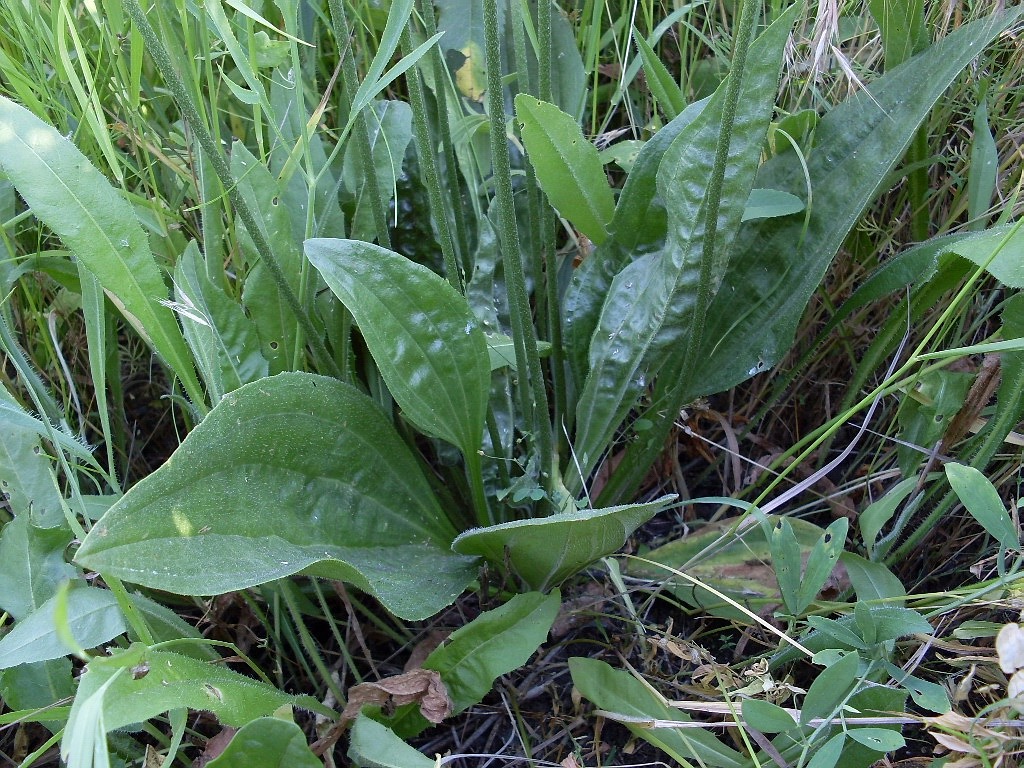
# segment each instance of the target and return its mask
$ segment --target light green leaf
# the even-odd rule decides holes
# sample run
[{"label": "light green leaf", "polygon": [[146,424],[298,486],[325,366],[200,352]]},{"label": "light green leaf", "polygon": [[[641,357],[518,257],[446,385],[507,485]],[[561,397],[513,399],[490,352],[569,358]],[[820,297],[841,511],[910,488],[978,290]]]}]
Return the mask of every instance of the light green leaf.
[{"label": "light green leaf", "polygon": [[0,610],[7,612],[16,620],[21,620],[37,609],[54,594],[59,584],[76,576],[76,570],[65,562],[64,553],[71,539],[70,533],[63,528],[43,529],[32,525],[29,515],[20,515],[5,525],[0,533]]},{"label": "light green leaf", "polygon": [[[0,640],[0,670],[23,664],[60,658],[74,652],[60,639],[55,623],[54,610],[57,602],[55,597],[48,600],[32,613],[21,620]],[[68,591],[66,597],[67,624],[74,639],[82,648],[94,648],[125,632],[124,620],[113,594],[107,590],[93,587],[79,586]]]},{"label": "light green leaf", "polygon": [[534,589],[546,591],[596,560],[619,549],[631,533],[674,500],[675,496],[666,496],[649,503],[560,513],[541,518],[516,521],[467,531],[459,535],[451,546],[461,554],[482,556],[499,566],[509,561],[517,573]]},{"label": "light green leaf", "polygon": [[901,749],[906,745],[905,739],[899,732],[892,729],[864,727],[865,728],[852,728],[847,731],[850,738],[878,752],[889,752]]},{"label": "light green leaf", "polygon": [[978,469],[953,462],[945,464],[945,472],[952,488],[966,509],[1005,549],[1019,549],[1019,534],[995,488],[989,480]]},{"label": "light green leaf", "polygon": [[[568,661],[574,685],[582,695],[601,709],[637,718],[689,722],[691,718],[679,710],[667,706],[662,699],[646,685],[628,672],[617,670],[600,660],[576,657]],[[650,728],[643,724],[626,723],[626,727],[637,736],[656,746],[681,765],[697,764],[718,768],[747,768],[749,760],[717,739],[712,733],[701,729]]]},{"label": "light green leaf", "polygon": [[241,589],[303,571],[350,582],[378,597],[389,609],[406,619],[425,618],[451,603],[475,574],[474,560],[453,555],[448,547],[456,532],[443,513],[417,463],[384,414],[369,399],[347,384],[309,374],[291,373],[260,380],[228,394],[189,435],[167,463],[130,490],[93,527],[76,556],[79,563],[133,583],[183,594],[214,594]]},{"label": "light green leaf", "polygon": [[584,137],[577,121],[554,105],[521,92],[515,99],[516,114],[522,134],[522,138],[539,183],[552,205],[580,231],[596,244],[603,242],[608,234],[607,228],[614,214],[615,202],[596,147]]},{"label": "light green leaf", "polygon": [[999,162],[997,147],[989,123],[987,106],[983,89],[975,112],[968,175],[968,228],[972,230],[980,230],[984,228],[993,197],[997,189],[997,178]]},{"label": "light green leaf", "polygon": [[238,727],[293,703],[295,698],[269,685],[234,672],[222,664],[206,662],[167,651],[149,649],[140,644],[133,644],[130,648],[115,652],[112,656],[95,658],[89,662],[80,683],[68,725],[78,717],[84,702],[102,690],[102,716],[106,732],[144,721],[173,709],[187,709],[212,712],[222,724]]},{"label": "light green leaf", "polygon": [[742,702],[742,715],[747,724],[762,733],[772,734],[777,733],[784,733],[796,728],[797,724],[793,716],[781,707],[764,700],[759,699],[745,698]]},{"label": "light green leaf", "polygon": [[785,216],[803,211],[806,207],[803,201],[795,195],[780,190],[768,189],[752,189],[742,216],[742,221],[746,221]]},{"label": "light green leaf", "polygon": [[97,277],[108,295],[143,338],[149,342],[181,380],[193,401],[202,402],[203,397],[186,344],[172,312],[160,302],[167,300],[168,291],[150,250],[147,238],[130,205],[74,145],[27,110],[4,97],[0,97],[0,167],[32,209],[34,215],[56,233],[85,267]]},{"label": "light green leaf", "polygon": [[670,121],[674,119],[685,109],[686,103],[678,84],[647,40],[634,27],[632,36],[642,61],[648,87],[665,116]]},{"label": "light green leaf", "polygon": [[408,419],[428,434],[451,442],[468,455],[480,450],[490,386],[490,368],[485,338],[464,297],[434,272],[389,250],[366,242],[334,239],[312,239],[305,242],[306,255],[334,293],[351,312],[385,382]]},{"label": "light green leaf", "polygon": [[310,751],[304,732],[294,722],[276,717],[261,717],[246,724],[233,736],[229,744],[220,755],[206,764],[208,768],[322,768],[323,762]]},{"label": "light green leaf", "polygon": [[348,755],[355,765],[365,768],[435,768],[435,762],[405,743],[387,727],[361,714],[356,720],[352,728]]}]

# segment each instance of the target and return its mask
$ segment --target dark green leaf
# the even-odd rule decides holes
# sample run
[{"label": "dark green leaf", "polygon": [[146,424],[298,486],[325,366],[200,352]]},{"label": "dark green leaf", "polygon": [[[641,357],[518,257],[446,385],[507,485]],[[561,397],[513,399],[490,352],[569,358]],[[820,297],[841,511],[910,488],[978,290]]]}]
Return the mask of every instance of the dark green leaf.
[{"label": "dark green leaf", "polygon": [[670,121],[676,118],[686,107],[686,103],[678,84],[651,46],[634,27],[633,38],[642,61],[647,85],[666,118]]},{"label": "dark green leaf", "polygon": [[801,605],[798,594],[801,583],[802,553],[789,520],[780,516],[773,525],[770,546],[777,579],[782,597],[790,614],[799,615],[807,605]]},{"label": "dark green leaf", "polygon": [[815,599],[833,572],[844,547],[849,524],[848,518],[840,517],[831,523],[807,556],[796,594],[796,600],[800,607],[797,613],[802,613]]},{"label": "dark green leaf", "polygon": [[435,273],[391,251],[372,244],[352,240],[314,239],[305,242],[306,254],[332,290],[352,313],[382,376],[406,417],[423,431],[453,443],[468,454],[480,450],[490,384],[490,366],[485,338],[464,297]]},{"label": "dark green leaf", "polygon": [[810,627],[831,637],[840,643],[842,648],[863,649],[867,647],[865,640],[848,626],[849,622],[844,624],[829,618],[815,615],[807,616],[807,622]]},{"label": "dark green leaf", "polygon": [[931,635],[934,631],[929,622],[917,612],[903,607],[885,605],[870,607],[871,616],[875,624],[876,642],[882,642],[920,633],[921,634]]},{"label": "dark green leaf", "polygon": [[71,535],[65,528],[44,529],[33,526],[29,515],[24,514],[7,523],[0,534],[0,609],[8,613],[16,620],[21,620],[37,609],[54,594],[60,583],[76,577],[76,570],[65,562],[65,551],[70,542]]},{"label": "dark green leaf", "polygon": [[869,561],[858,555],[845,551],[841,556],[840,561],[845,567],[851,583],[859,600],[866,601],[900,598],[906,596],[906,591],[899,579],[883,564]]},{"label": "dark green leaf", "polygon": [[259,584],[302,571],[348,581],[376,595],[390,610],[406,618],[425,618],[450,603],[474,576],[473,559],[452,555],[448,547],[456,532],[442,512],[417,463],[384,414],[369,399],[350,386],[324,377],[297,373],[262,379],[227,395],[193,431],[165,465],[130,490],[95,525],[76,556],[82,564],[138,584],[185,594],[217,594]]}]

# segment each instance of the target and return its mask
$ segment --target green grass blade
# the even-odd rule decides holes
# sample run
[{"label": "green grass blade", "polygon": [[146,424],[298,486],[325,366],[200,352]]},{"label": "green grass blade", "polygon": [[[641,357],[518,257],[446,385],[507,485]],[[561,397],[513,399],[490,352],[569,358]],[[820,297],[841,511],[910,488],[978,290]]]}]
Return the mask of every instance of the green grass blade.
[{"label": "green grass blade", "polygon": [[168,290],[150,251],[147,238],[130,206],[76,148],[53,128],[10,100],[0,97],[0,166],[32,208],[35,215],[55,232],[95,276],[131,324],[165,361],[180,380],[197,408],[204,409],[205,396],[197,379],[189,351],[173,314],[162,302],[167,299]]}]

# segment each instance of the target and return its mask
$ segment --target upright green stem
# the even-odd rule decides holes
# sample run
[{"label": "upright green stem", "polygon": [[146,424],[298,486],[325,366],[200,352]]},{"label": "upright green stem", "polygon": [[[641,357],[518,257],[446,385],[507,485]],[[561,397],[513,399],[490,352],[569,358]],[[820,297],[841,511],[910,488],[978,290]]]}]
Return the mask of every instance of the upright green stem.
[{"label": "upright green stem", "polygon": [[[378,242],[382,247],[390,248],[390,237],[387,224],[387,215],[380,192],[370,141],[366,115],[361,115],[354,121],[353,126],[357,166],[366,186],[366,194],[370,196],[372,213]],[[358,88],[358,79],[355,63],[350,44],[351,32],[343,2],[339,0],[329,0],[329,4],[333,29],[341,60],[341,81],[343,104],[350,105]]]},{"label": "upright green stem", "polygon": [[521,380],[517,388],[523,413],[531,432],[531,438],[539,453],[542,476],[545,487],[550,491],[552,487],[551,465],[553,450],[547,395],[541,369],[519,242],[511,181],[511,173],[506,132],[499,43],[497,0],[484,0],[485,57],[487,73],[487,106],[490,124],[490,139],[494,181],[500,221],[500,243],[506,279],[517,368]]},{"label": "upright green stem", "polygon": [[125,0],[125,4],[170,92],[226,190],[230,201],[245,226],[279,290],[309,341],[317,367],[339,377],[340,372],[315,327],[290,286],[260,226],[256,216],[245,200],[221,150],[215,142],[171,60],[166,49],[148,20],[138,0]]}]

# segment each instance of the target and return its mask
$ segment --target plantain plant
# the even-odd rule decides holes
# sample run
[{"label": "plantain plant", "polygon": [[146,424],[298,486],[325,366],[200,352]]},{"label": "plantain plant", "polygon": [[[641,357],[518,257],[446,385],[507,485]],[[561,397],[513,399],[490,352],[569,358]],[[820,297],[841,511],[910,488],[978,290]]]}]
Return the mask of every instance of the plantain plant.
[{"label": "plantain plant", "polygon": [[[325,708],[204,664],[211,651],[189,627],[133,587],[185,595],[214,595],[304,575],[348,582],[403,620],[430,618],[473,586],[484,563],[525,592],[501,609],[484,614],[423,664],[440,675],[456,712],[481,699],[497,676],[526,661],[555,619],[561,582],[621,547],[629,535],[674,500],[637,497],[681,408],[699,396],[720,392],[775,365],[791,346],[799,318],[847,234],[881,190],[937,98],[980,50],[1020,15],[1018,9],[973,22],[911,57],[820,118],[805,165],[793,151],[764,158],[782,61],[797,7],[764,18],[753,0],[741,2],[730,72],[710,97],[687,105],[644,42],[638,49],[673,118],[642,145],[621,189],[610,187],[597,150],[581,131],[585,79],[571,30],[549,2],[527,15],[519,3],[446,1],[433,5],[394,0],[364,80],[357,81],[345,4],[276,1],[283,30],[241,2],[190,4],[181,18],[198,19],[220,42],[223,85],[253,116],[249,135],[223,141],[233,126],[196,100],[210,71],[185,67],[188,41],[166,2],[147,15],[136,0],[124,0],[129,17],[111,18],[144,46],[156,69],[137,61],[136,87],[166,89],[180,113],[192,158],[189,195],[203,208],[200,235],[159,265],[136,210],[60,131],[9,98],[0,99],[0,171],[72,255],[63,258],[85,314],[93,377],[102,391],[111,306],[160,357],[193,427],[166,464],[121,493],[113,457],[102,467],[64,421],[0,316],[5,353],[17,366],[35,416],[1,392],[6,455],[1,466],[15,518],[4,527],[0,553],[20,552],[33,576],[3,571],[14,629],[0,641],[0,668],[44,674],[71,693],[69,652],[88,660],[64,734],[63,753],[77,766],[105,753],[105,733],[169,709],[177,739],[182,708],[212,709],[224,722],[290,738],[295,734],[270,716],[283,704]],[[415,259],[390,249],[389,211],[409,146],[428,193],[419,236],[438,245]],[[404,755],[405,765],[432,763],[392,742],[429,724],[415,708],[357,720],[351,740],[354,758],[380,765],[382,743]],[[340,104],[324,130],[325,104],[308,86],[319,74],[300,43],[313,9],[334,34]],[[576,233],[583,260],[555,249],[557,220]],[[124,634],[135,643],[103,658],[83,654]],[[402,77],[410,103],[377,98]],[[143,705],[129,711],[117,702],[132,692]],[[101,574],[110,591],[86,583],[88,572]],[[496,631],[516,639],[500,649],[490,640]],[[80,486],[87,472],[99,478],[91,495]],[[77,547],[70,566],[62,553],[73,538]]]}]

